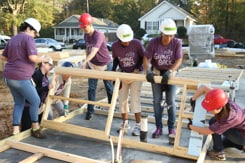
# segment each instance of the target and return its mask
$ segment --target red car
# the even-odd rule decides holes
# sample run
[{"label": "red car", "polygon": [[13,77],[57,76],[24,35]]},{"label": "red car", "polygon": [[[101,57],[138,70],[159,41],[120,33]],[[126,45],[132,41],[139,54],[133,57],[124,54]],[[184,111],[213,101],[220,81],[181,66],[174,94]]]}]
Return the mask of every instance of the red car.
[{"label": "red car", "polygon": [[215,34],[214,37],[214,44],[226,44],[230,41],[234,41],[233,40],[225,38],[222,38],[224,37],[218,34]]}]

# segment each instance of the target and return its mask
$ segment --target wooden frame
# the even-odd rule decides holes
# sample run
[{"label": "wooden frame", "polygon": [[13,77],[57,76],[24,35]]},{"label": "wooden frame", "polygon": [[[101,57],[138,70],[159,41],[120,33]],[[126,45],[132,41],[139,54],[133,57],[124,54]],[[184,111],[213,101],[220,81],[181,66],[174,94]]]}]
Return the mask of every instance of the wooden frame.
[{"label": "wooden frame", "polygon": [[[85,69],[73,68],[56,67],[53,76],[53,82],[57,74],[67,74],[68,72],[72,76],[82,77],[89,78],[94,78],[108,80],[112,80],[116,81],[114,87],[114,91],[112,99],[111,104],[99,101],[92,101],[69,98],[54,95],[54,91],[52,88],[49,92],[46,103],[46,106],[41,124],[42,127],[56,130],[91,138],[108,142],[111,140],[115,143],[118,143],[119,139],[118,136],[110,136],[111,125],[113,118],[116,113],[114,113],[114,109],[116,105],[116,99],[117,99],[120,82],[124,80],[141,81],[146,82],[145,75],[141,74],[133,74],[114,72],[108,72],[104,71],[101,74],[101,71],[89,70]],[[163,153],[189,159],[196,160],[201,160],[205,158],[206,151],[210,141],[210,135],[208,138],[201,153],[200,158],[187,154],[187,148],[179,146],[179,142],[182,125],[182,120],[185,118],[193,118],[193,114],[188,113],[184,112],[186,98],[187,94],[187,90],[191,89],[196,90],[198,83],[210,83],[207,81],[201,81],[178,77],[172,78],[169,80],[169,84],[179,85],[183,87],[180,105],[180,109],[178,115],[176,134],[175,142],[173,147],[161,146],[124,138],[123,142],[123,146],[128,148],[132,148],[158,153]],[[73,112],[66,117],[60,117],[59,119],[51,121],[46,119],[48,115],[49,109],[51,104],[54,99],[64,99],[80,103],[93,104],[98,106],[109,107],[107,120],[105,128],[103,131],[74,125],[70,124],[63,123],[63,121],[73,117],[78,114],[82,114],[85,110],[85,106],[78,111]],[[30,136],[29,130],[25,132],[6,139],[0,142],[0,152],[6,150],[10,148],[14,148],[19,149],[20,144],[22,146],[22,150],[30,152],[35,152],[35,154],[26,160],[37,160],[44,156],[46,156],[57,159],[61,158],[68,162],[74,162],[75,159],[77,159],[88,162],[102,162],[100,161],[65,153],[66,157],[64,158],[59,156],[64,154],[57,151],[49,151],[49,153],[43,153],[43,149],[36,146],[30,146],[27,144],[19,143],[18,141],[26,137]],[[155,81],[159,84],[161,80],[161,77],[155,77]],[[97,110],[95,112],[103,114]]]}]

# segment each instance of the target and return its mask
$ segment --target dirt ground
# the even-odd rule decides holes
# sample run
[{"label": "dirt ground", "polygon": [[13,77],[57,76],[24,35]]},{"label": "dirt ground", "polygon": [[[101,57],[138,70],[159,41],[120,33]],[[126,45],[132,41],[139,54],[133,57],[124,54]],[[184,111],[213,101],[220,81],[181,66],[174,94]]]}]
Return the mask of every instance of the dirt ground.
[{"label": "dirt ground", "polygon": [[[11,135],[12,131],[12,118],[13,104],[13,100],[8,88],[4,83],[1,77],[0,79],[0,130],[0,139],[6,138],[7,137]],[[87,91],[88,87],[87,83],[87,79],[77,78],[72,78],[73,83],[72,84],[71,92],[70,97],[75,98],[87,99]],[[215,57],[215,59],[213,59],[213,62],[219,63],[228,67],[235,68],[237,64],[238,65],[244,65],[245,58],[244,57],[240,58],[228,57]],[[102,81],[99,81],[99,82],[97,90],[97,101],[106,97],[106,92]],[[70,110],[78,109],[81,104],[70,102]],[[187,56],[185,56],[183,63],[183,67],[188,66],[189,62]],[[2,75],[0,71],[0,75],[2,78]]]}]

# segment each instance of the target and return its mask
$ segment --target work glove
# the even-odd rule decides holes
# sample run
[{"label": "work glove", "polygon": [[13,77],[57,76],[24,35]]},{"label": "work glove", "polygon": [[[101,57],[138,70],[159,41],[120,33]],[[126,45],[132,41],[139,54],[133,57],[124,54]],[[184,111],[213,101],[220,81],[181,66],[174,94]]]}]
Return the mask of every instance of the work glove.
[{"label": "work glove", "polygon": [[148,82],[155,83],[154,76],[153,72],[149,70],[146,72],[146,79]]},{"label": "work glove", "polygon": [[170,77],[171,72],[169,70],[165,72],[162,76],[161,84],[166,85],[164,84],[168,84],[168,81]]},{"label": "work glove", "polygon": [[64,111],[65,111],[64,115],[67,116],[68,116],[69,112],[69,105],[64,105]]},{"label": "work glove", "polygon": [[191,97],[190,99],[190,103],[193,113],[195,110],[195,102],[197,101],[193,100],[192,99]]},{"label": "work glove", "polygon": [[189,117],[188,121],[189,119],[189,124],[188,122],[187,127],[190,131],[191,130],[190,127],[191,124],[192,126],[192,121]]}]

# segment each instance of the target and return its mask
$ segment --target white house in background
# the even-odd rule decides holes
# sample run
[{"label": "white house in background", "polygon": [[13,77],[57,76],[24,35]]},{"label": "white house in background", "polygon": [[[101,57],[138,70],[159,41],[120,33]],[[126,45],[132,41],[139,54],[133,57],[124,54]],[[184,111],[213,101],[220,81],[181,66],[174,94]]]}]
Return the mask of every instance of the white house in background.
[{"label": "white house in background", "polygon": [[159,32],[159,26],[164,19],[169,18],[173,19],[176,23],[177,27],[179,26],[183,26],[187,28],[187,30],[190,25],[196,24],[196,19],[189,13],[183,9],[170,3],[166,1],[163,1],[137,20],[141,21],[140,22],[140,28],[145,29],[148,34],[155,34]]},{"label": "white house in background", "polygon": [[[73,39],[77,40],[83,38],[84,36],[83,32],[80,30],[79,25],[79,21],[80,15],[72,15],[60,23],[53,27],[54,29],[54,37],[56,40],[67,41],[71,39]],[[93,20],[92,18],[94,28],[103,32],[108,36],[109,35],[112,33],[114,33],[115,34],[118,27],[118,24],[117,24],[110,20],[101,18],[97,18],[93,17]]]}]

